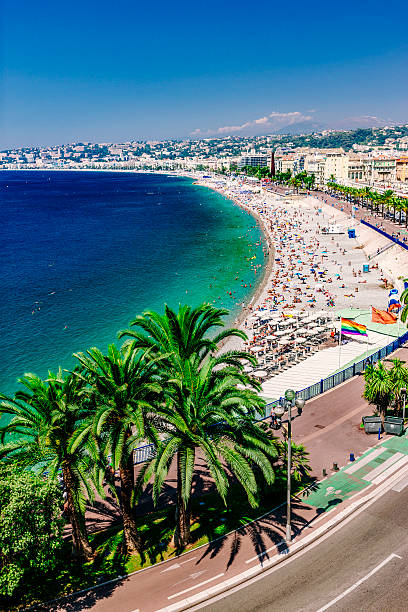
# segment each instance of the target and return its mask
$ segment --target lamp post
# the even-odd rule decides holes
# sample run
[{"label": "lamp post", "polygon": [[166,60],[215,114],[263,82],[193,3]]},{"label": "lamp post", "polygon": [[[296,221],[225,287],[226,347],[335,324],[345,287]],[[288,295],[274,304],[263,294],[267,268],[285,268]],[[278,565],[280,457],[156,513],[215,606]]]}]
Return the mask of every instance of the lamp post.
[{"label": "lamp post", "polygon": [[288,415],[287,442],[287,508],[286,531],[286,542],[290,542],[292,538],[291,535],[291,482],[292,460],[292,409],[295,405],[298,409],[298,415],[300,416],[306,401],[301,398],[296,398],[295,390],[289,389],[285,391],[285,407],[281,406],[277,406],[275,409],[275,415],[279,418],[281,418],[287,409]]},{"label": "lamp post", "polygon": [[407,389],[405,388],[401,388],[401,392],[403,395],[403,420],[405,424],[405,415],[406,403]]}]

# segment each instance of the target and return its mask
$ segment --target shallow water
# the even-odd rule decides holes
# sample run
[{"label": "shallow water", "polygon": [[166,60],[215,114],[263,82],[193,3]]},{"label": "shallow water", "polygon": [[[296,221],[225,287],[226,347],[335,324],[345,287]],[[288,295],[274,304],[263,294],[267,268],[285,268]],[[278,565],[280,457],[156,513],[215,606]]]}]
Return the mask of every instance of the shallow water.
[{"label": "shallow water", "polygon": [[262,235],[253,218],[222,196],[206,188],[194,185],[190,179],[160,175],[123,173],[22,171],[0,173],[0,238],[1,256],[0,279],[1,296],[0,303],[0,391],[9,393],[16,389],[16,378],[29,370],[45,377],[48,369],[69,368],[74,364],[73,352],[95,345],[104,350],[108,343],[115,340],[117,331],[126,327],[132,318],[147,308],[162,311],[165,302],[174,307],[181,303],[197,304],[205,300],[232,309],[231,320],[237,315],[241,303],[248,300],[261,275],[254,272],[254,266],[264,262]]}]

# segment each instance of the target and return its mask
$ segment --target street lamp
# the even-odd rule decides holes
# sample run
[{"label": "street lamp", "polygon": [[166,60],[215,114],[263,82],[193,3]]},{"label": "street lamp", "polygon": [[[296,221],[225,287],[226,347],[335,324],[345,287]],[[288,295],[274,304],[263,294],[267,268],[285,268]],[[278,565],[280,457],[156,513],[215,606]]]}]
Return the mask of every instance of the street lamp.
[{"label": "street lamp", "polygon": [[406,405],[407,389],[405,388],[401,388],[401,392],[403,395],[403,420],[405,423],[405,411]]},{"label": "street lamp", "polygon": [[296,406],[298,410],[298,415],[300,416],[303,410],[305,404],[305,400],[301,398],[296,398],[295,390],[289,389],[285,391],[285,406],[277,406],[274,411],[279,420],[287,409],[288,415],[287,442],[287,509],[286,532],[286,542],[291,542],[291,482],[292,460],[292,408]]}]

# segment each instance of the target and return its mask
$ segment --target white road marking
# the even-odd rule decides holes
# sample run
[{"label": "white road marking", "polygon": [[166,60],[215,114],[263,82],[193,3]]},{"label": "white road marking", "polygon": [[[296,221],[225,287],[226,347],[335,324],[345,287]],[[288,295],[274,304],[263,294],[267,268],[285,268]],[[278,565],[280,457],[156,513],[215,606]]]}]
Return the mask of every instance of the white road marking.
[{"label": "white road marking", "polygon": [[408,485],[408,477],[406,477],[395,484],[393,488],[392,486],[392,490],[397,491],[395,492],[400,492],[405,489]]},{"label": "white road marking", "polygon": [[402,559],[402,557],[394,553],[393,553],[383,561],[366,575],[338,596],[332,600],[324,606],[318,609],[317,612],[323,612],[331,607],[335,604],[353,591],[377,572],[394,558]]},{"label": "white road marking", "polygon": [[350,474],[355,472],[359,469],[367,464],[372,460],[378,456],[385,451],[385,448],[381,447],[376,449],[363,458],[354,462],[347,468],[342,472]]},{"label": "white road marking", "polygon": [[198,557],[192,557],[192,558],[176,563],[165,569],[160,572],[162,573],[174,570],[179,568],[184,564],[192,561],[196,559]]},{"label": "white road marking", "polygon": [[[394,476],[390,478],[391,483],[387,482],[372,490],[361,507],[353,508],[352,513],[338,523],[334,519],[334,525],[332,529],[321,535],[313,542],[313,533],[308,535],[304,539],[294,543],[291,552],[295,552],[294,556],[282,561],[278,565],[276,562],[278,555],[271,559],[265,562],[266,566],[270,565],[269,569],[260,572],[256,575],[244,581],[245,573],[238,574],[233,579],[227,580],[216,585],[221,592],[217,595],[213,593],[209,594],[205,598],[206,603],[220,601],[232,594],[240,591],[257,582],[262,580],[278,571],[293,561],[303,556],[339,531],[374,504],[385,494],[389,491],[395,482],[398,482],[399,478]],[[195,612],[201,610],[202,606],[199,603],[190,609]],[[191,605],[190,599],[179,601],[178,606],[184,603]],[[170,606],[156,611],[157,612],[170,612]],[[315,522],[315,524],[321,521],[326,516],[322,515]],[[359,502],[354,502],[352,506],[359,506]],[[234,581],[242,583],[233,586]],[[297,546],[301,550],[294,550]],[[199,593],[193,597],[197,599]]]},{"label": "white road marking", "polygon": [[278,548],[284,545],[286,545],[286,540],[282,540],[275,545],[267,549],[261,553],[245,561],[246,564],[250,563],[253,561],[258,560],[262,565],[263,557],[265,557],[267,553]]},{"label": "white road marking", "polygon": [[406,454],[404,457],[392,465],[373,480],[372,480],[371,484],[376,485],[381,483],[395,472],[403,468],[408,462],[408,457]]},{"label": "white road marking", "polygon": [[202,586],[206,584],[223,576],[224,574],[225,573],[221,573],[217,575],[204,581],[177,593],[170,596],[167,598],[170,600]]},{"label": "white road marking", "polygon": [[390,466],[401,458],[405,456],[403,453],[398,452],[390,457],[385,461],[363,477],[362,479],[370,482]]}]

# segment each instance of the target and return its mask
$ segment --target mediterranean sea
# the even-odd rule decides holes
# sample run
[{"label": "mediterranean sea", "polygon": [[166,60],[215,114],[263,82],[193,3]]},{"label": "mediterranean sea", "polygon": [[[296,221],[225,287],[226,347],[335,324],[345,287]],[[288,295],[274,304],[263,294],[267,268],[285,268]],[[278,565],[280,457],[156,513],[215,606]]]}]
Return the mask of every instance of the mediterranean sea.
[{"label": "mediterranean sea", "polygon": [[163,312],[164,302],[176,308],[179,303],[197,304],[206,301],[231,309],[230,323],[236,317],[243,301],[248,302],[261,275],[261,268],[255,275],[255,267],[264,262],[263,237],[254,218],[218,193],[194,184],[192,179],[155,174],[100,172],[26,171],[3,171],[0,175],[0,239],[1,255],[0,278],[0,392],[9,394],[15,391],[17,378],[26,372],[33,372],[44,378],[49,370],[74,366],[73,353],[96,345],[104,352],[109,343],[115,341],[118,330],[126,328],[130,320],[147,308]]}]

